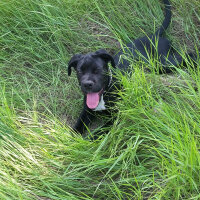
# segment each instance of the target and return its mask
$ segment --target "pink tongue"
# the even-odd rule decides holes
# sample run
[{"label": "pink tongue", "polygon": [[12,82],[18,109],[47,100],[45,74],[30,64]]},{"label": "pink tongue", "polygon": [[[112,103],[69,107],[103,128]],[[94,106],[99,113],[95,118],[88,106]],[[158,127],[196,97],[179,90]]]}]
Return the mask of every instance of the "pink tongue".
[{"label": "pink tongue", "polygon": [[94,109],[98,106],[100,98],[99,93],[88,93],[87,95],[86,102],[87,106],[91,109]]}]

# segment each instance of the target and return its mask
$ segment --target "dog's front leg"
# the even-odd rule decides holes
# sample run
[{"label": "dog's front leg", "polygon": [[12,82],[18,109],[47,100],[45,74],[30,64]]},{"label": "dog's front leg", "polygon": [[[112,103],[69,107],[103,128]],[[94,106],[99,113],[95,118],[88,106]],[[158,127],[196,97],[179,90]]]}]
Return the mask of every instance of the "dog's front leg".
[{"label": "dog's front leg", "polygon": [[94,115],[91,114],[87,108],[84,108],[81,113],[74,127],[74,130],[80,133],[81,134],[83,134],[85,129],[86,129],[86,126],[88,126],[94,116]]}]

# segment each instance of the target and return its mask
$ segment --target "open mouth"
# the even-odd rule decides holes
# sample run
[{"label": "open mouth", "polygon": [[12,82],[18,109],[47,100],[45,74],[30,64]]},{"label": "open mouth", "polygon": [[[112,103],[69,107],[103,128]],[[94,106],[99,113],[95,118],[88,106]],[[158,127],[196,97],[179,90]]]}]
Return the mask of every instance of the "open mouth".
[{"label": "open mouth", "polygon": [[99,92],[93,93],[88,93],[86,96],[86,102],[87,106],[91,109],[95,109],[98,105],[100,101],[101,96],[103,92],[103,90],[102,88]]}]

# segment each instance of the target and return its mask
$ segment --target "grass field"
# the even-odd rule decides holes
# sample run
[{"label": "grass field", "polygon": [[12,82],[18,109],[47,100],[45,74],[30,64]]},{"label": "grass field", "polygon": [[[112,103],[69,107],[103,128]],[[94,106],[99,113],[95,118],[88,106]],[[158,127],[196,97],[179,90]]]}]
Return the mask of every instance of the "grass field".
[{"label": "grass field", "polygon": [[[200,200],[200,78],[199,61],[196,67],[187,59],[187,69],[179,69],[171,75],[157,75],[154,71],[150,73],[145,72],[144,68],[149,67],[155,69],[156,61],[151,61],[149,65],[131,64],[134,70],[132,74],[124,76],[119,75],[119,80],[123,87],[123,91],[118,91],[121,100],[116,105],[118,111],[114,125],[108,128],[110,132],[94,142],[72,132],[70,128],[75,122],[81,110],[82,104],[82,97],[74,72],[71,77],[67,77],[67,64],[72,55],[80,52],[84,53],[102,48],[113,54],[123,43],[141,36],[145,33],[152,33],[161,23],[164,17],[162,1],[156,0],[139,1],[135,0],[98,0],[0,0],[0,7],[0,176],[0,200],[60,200],[99,199],[144,200],[149,199],[176,200],[180,199],[189,200]],[[200,7],[199,0],[171,0],[173,11],[172,22],[166,34],[173,44],[183,55],[185,51],[197,51],[200,45]]]}]

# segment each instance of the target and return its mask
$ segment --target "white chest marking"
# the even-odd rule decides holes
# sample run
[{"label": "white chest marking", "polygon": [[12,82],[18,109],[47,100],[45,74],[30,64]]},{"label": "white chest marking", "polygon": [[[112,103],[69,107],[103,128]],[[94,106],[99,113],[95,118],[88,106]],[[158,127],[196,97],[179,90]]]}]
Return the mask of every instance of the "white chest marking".
[{"label": "white chest marking", "polygon": [[105,103],[103,97],[103,93],[101,96],[101,99],[98,105],[94,110],[95,111],[99,111],[106,110]]}]

